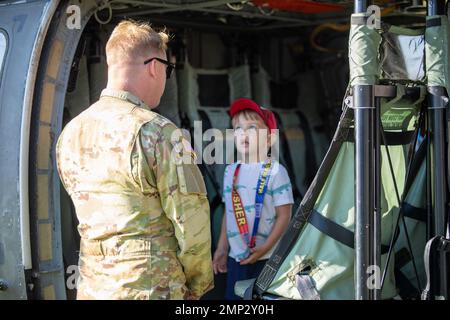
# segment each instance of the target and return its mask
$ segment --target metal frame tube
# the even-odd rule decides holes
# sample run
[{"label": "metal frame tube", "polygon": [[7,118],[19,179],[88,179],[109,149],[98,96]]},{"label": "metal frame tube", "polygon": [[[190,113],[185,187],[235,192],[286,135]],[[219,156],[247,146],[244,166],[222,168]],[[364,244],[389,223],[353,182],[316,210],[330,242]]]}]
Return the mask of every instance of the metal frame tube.
[{"label": "metal frame tube", "polygon": [[[375,207],[375,201],[379,202],[379,197],[374,194],[380,189],[376,182],[376,173],[380,169],[375,165],[378,158],[376,147],[376,140],[378,129],[375,125],[375,114],[374,85],[353,85],[353,104],[355,111],[355,229],[355,300],[373,300],[379,295],[368,287],[368,268],[378,260],[375,248],[381,244],[376,242],[379,229],[373,229],[378,215],[374,213]],[[370,3],[368,0],[355,0],[354,5],[354,13],[365,13]]]},{"label": "metal frame tube", "polygon": [[432,163],[431,169],[432,171],[431,177],[432,205],[433,210],[432,223],[432,234],[445,236],[446,226],[447,196],[447,170],[446,121],[446,107],[441,98],[445,96],[444,87],[428,87],[428,102],[429,106],[428,111],[429,123],[430,143],[428,152]]},{"label": "metal frame tube", "polygon": [[445,0],[428,0],[427,11],[428,9],[427,14],[428,16],[435,15],[445,15]]},{"label": "metal frame tube", "polygon": [[[428,105],[429,137],[428,156],[430,160],[429,172],[429,176],[431,203],[431,236],[446,236],[446,221],[448,198],[447,175],[447,126],[446,107],[442,99],[445,95],[445,89],[442,87],[428,87]],[[436,290],[434,296],[439,296],[447,299],[447,276],[446,255],[443,251],[439,256],[439,263],[435,264],[437,270],[434,270],[432,277],[433,286]]]},{"label": "metal frame tube", "polygon": [[362,13],[366,11],[368,6],[370,5],[370,1],[368,0],[355,0],[354,7],[354,13]]},{"label": "metal frame tube", "polygon": [[373,299],[372,292],[368,286],[368,268],[373,262],[373,245],[372,241],[373,231],[373,225],[372,221],[374,209],[374,177],[375,160],[374,153],[375,148],[374,139],[374,106],[373,85],[356,85],[353,87],[354,93],[355,123],[355,179],[356,183],[355,188],[355,298],[358,300],[366,300]]},{"label": "metal frame tube", "polygon": [[[447,123],[446,104],[443,99],[447,97],[446,88],[438,86],[428,86],[427,90],[428,96],[428,133],[429,137],[428,152],[429,165],[427,169],[429,177],[429,184],[431,207],[431,224],[430,229],[431,233],[431,237],[438,236],[446,237],[447,209],[448,204],[447,165]],[[433,290],[432,295],[435,298],[442,299],[447,299],[447,271],[446,254],[443,252],[436,254],[440,262],[435,264],[435,270],[431,270],[431,278]],[[440,15],[445,16],[445,0],[428,0],[428,16]]]},{"label": "metal frame tube", "polygon": [[[380,99],[375,98],[375,125],[373,129],[374,135],[374,174],[375,178],[374,195],[374,205],[375,205],[373,217],[373,231],[372,240],[373,238],[372,247],[373,253],[372,265],[375,266],[381,271],[381,218],[382,214],[381,203],[381,141],[380,133],[381,127],[381,103]],[[377,300],[381,299],[381,288],[375,288],[373,294],[373,299]]]}]

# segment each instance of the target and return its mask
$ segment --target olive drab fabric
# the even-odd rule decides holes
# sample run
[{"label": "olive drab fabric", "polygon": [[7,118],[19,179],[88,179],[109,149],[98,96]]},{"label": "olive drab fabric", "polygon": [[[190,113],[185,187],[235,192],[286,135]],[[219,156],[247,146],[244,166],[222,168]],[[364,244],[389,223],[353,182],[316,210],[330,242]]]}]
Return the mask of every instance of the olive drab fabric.
[{"label": "olive drab fabric", "polygon": [[211,259],[210,213],[203,178],[195,162],[180,161],[179,157],[187,155],[195,160],[195,155],[187,141],[175,133],[179,130],[172,122],[153,112],[139,99],[128,92],[104,89],[100,99],[68,124],[59,137],[56,148],[58,171],[64,186],[73,200],[79,222],[78,230],[81,236],[79,265],[80,276],[77,299],[183,299],[198,298],[214,286]]}]

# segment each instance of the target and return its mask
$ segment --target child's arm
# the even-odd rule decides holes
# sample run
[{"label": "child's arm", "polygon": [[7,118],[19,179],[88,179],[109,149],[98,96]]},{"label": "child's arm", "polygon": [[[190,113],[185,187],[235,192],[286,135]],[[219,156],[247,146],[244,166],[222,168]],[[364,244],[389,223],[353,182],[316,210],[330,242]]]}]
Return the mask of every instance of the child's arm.
[{"label": "child's arm", "polygon": [[270,234],[265,243],[260,246],[250,249],[251,255],[246,259],[240,262],[241,265],[251,264],[255,263],[258,259],[269,251],[276,243],[280,238],[287,228],[290,220],[291,212],[292,208],[292,204],[288,204],[275,207],[276,215],[276,219],[272,230]]},{"label": "child's arm", "polygon": [[219,273],[219,272],[223,273],[227,273],[227,261],[229,245],[227,237],[226,224],[226,213],[224,209],[224,211],[220,235],[217,247],[214,254],[213,261],[213,269],[215,274]]}]

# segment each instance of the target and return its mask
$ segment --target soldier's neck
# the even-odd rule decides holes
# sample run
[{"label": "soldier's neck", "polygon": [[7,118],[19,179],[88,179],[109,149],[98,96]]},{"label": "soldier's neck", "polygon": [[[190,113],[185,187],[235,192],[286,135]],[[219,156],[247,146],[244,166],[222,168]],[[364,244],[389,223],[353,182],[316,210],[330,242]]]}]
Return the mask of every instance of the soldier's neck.
[{"label": "soldier's neck", "polygon": [[107,87],[106,88],[108,89],[124,91],[128,92],[138,97],[139,97],[139,93],[137,89],[132,85],[129,83],[121,81],[108,81]]},{"label": "soldier's neck", "polygon": [[142,100],[148,104],[145,98],[149,96],[152,87],[147,84],[144,85],[141,76],[141,74],[132,68],[126,66],[120,65],[114,65],[109,68],[108,73],[107,89],[126,91],[132,94]]}]

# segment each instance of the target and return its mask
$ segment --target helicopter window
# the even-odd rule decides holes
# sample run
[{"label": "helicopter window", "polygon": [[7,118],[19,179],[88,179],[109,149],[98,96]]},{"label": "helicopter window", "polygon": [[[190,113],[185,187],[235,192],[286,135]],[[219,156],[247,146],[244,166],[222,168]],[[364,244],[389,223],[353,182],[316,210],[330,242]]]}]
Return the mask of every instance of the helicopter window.
[{"label": "helicopter window", "polygon": [[1,77],[3,65],[3,63],[6,53],[7,42],[6,33],[2,30],[0,28],[0,84],[1,82]]}]

